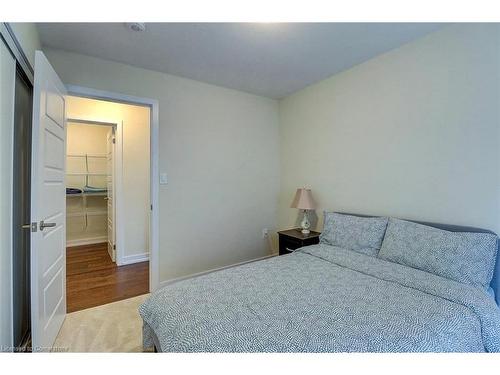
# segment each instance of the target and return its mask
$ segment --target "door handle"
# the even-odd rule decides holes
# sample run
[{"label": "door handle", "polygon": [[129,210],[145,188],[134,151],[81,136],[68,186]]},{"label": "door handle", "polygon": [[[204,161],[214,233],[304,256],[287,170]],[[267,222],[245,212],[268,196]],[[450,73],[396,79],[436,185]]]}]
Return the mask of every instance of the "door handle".
[{"label": "door handle", "polygon": [[34,222],[30,224],[25,224],[20,227],[23,229],[29,229],[33,232],[36,232],[37,230],[37,224],[38,223]]},{"label": "door handle", "polygon": [[47,228],[56,227],[56,223],[46,223],[42,220],[40,223],[39,227],[42,232],[44,228]]}]

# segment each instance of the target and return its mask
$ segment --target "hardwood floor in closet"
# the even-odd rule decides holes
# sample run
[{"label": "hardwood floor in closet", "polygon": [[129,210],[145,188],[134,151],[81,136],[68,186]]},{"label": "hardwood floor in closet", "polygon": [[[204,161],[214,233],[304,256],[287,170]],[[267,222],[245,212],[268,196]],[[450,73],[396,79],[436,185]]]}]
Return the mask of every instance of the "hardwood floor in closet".
[{"label": "hardwood floor in closet", "polygon": [[125,299],[144,294],[149,292],[149,262],[142,262],[118,267],[111,259],[107,251],[107,243],[100,243],[91,245],[68,247],[66,257],[67,261],[66,278],[67,300],[67,309],[68,313]]}]

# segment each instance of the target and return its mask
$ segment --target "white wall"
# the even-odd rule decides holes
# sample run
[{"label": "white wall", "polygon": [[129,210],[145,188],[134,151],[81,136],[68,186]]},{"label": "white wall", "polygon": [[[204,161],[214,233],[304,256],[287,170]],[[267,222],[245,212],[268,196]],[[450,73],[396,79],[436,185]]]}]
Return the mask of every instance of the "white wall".
[{"label": "white wall", "polygon": [[159,163],[160,171],[168,173],[168,185],[160,185],[160,281],[167,280],[267,255],[269,251],[267,241],[261,238],[261,228],[275,229],[279,183],[278,118],[276,101],[182,78],[99,59],[56,50],[45,50],[46,55],[64,82],[98,89],[151,98],[159,100],[159,115],[160,119],[159,140],[160,148]]},{"label": "white wall", "polygon": [[[111,127],[68,122],[67,127],[67,145],[66,154],[95,154],[106,155],[107,151],[107,135]],[[73,98],[69,98],[68,103],[69,110],[74,109],[72,102]]]},{"label": "white wall", "polygon": [[7,348],[12,347],[12,329],[13,325],[12,316],[12,222],[12,216],[13,154],[14,99],[15,77],[15,60],[0,39],[0,171],[2,171],[2,178],[0,178],[0,237],[1,241],[0,252],[0,351],[11,351]]},{"label": "white wall", "polygon": [[390,216],[484,227],[500,232],[500,76],[500,47],[499,26],[492,24],[463,24],[450,26],[364,63],[303,90],[283,100],[280,105],[281,170],[282,174],[279,210],[279,227],[284,228],[293,225],[298,211],[289,208],[295,189],[302,186],[309,186],[320,206],[317,212],[320,217],[323,209]]},{"label": "white wall", "polygon": [[[122,186],[123,206],[124,211],[121,217],[123,223],[124,241],[120,246],[122,251],[121,260],[125,263],[130,263],[135,260],[148,258],[149,249],[150,185],[149,181],[150,159],[150,130],[149,126],[150,116],[150,110],[146,107],[123,104],[76,97],[67,97],[67,117],[71,118],[122,124],[123,182]],[[106,150],[106,138],[104,134],[104,150]],[[74,144],[67,146],[73,148]]]}]

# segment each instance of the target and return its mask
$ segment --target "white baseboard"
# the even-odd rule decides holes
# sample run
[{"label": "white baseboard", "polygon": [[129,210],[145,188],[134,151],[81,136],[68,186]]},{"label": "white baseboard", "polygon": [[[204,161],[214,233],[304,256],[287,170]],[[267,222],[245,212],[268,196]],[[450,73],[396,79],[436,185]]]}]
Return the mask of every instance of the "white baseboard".
[{"label": "white baseboard", "polygon": [[238,266],[245,264],[254,262],[266,259],[272,257],[277,256],[277,254],[271,254],[269,255],[237,263],[230,265],[217,268],[181,277],[162,281],[161,280],[158,289],[162,288],[173,283],[184,280],[203,275],[222,270]]},{"label": "white baseboard", "polygon": [[149,260],[149,253],[144,253],[140,254],[136,254],[122,257],[121,262],[117,265],[126,265],[135,263],[144,262]]},{"label": "white baseboard", "polygon": [[98,237],[95,237],[82,239],[74,240],[67,240],[66,243],[66,247],[80,246],[85,245],[107,242],[108,239],[107,236],[102,236]]}]

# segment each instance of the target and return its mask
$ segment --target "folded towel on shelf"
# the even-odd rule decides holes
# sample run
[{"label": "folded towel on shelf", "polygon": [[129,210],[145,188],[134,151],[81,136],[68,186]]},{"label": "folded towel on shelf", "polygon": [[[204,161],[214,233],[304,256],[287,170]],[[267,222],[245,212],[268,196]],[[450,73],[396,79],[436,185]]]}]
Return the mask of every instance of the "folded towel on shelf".
[{"label": "folded towel on shelf", "polygon": [[107,189],[105,188],[94,187],[86,185],[83,189],[84,192],[89,193],[94,193],[107,192]]},{"label": "folded towel on shelf", "polygon": [[82,190],[77,188],[66,188],[66,194],[81,194],[82,192]]}]

